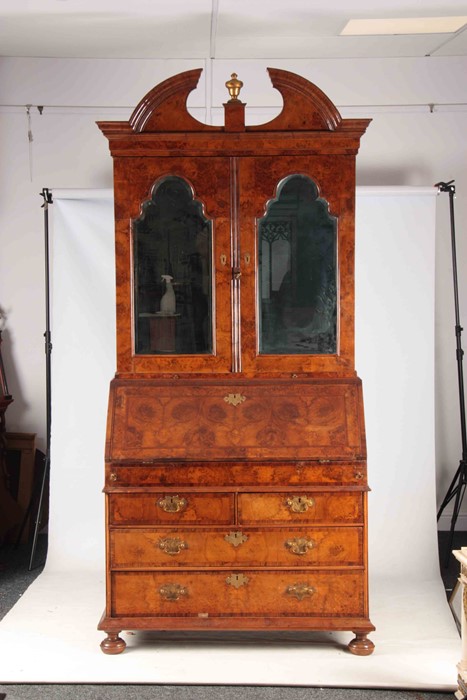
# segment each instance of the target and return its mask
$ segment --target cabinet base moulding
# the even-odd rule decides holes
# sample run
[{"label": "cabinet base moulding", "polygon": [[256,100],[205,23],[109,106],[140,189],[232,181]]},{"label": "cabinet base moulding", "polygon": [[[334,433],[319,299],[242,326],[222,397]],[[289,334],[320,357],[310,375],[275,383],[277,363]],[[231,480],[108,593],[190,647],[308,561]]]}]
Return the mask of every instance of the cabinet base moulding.
[{"label": "cabinet base moulding", "polygon": [[196,637],[197,641],[201,639],[209,640],[209,633],[225,633],[227,638],[228,633],[251,633],[260,632],[262,637],[267,636],[269,641],[281,642],[280,634],[287,632],[313,633],[318,632],[352,632],[356,636],[347,644],[347,649],[355,655],[370,655],[374,649],[374,645],[366,636],[376,629],[367,618],[354,618],[316,617],[311,621],[309,617],[269,617],[265,618],[255,617],[211,617],[157,618],[153,617],[139,618],[128,617],[122,618],[107,617],[104,612],[97,629],[104,631],[107,635],[101,645],[102,651],[107,654],[119,654],[125,650],[127,644],[119,635],[123,630],[140,631],[152,631],[156,633],[172,633],[177,632],[186,633],[189,640],[189,633],[200,633],[203,637]]}]

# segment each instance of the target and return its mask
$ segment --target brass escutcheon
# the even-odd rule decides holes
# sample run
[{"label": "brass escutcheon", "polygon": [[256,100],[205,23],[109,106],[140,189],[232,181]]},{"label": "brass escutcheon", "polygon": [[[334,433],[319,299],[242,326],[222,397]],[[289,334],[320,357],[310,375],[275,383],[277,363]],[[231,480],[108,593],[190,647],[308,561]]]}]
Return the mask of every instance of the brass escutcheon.
[{"label": "brass escutcheon", "polygon": [[297,600],[301,601],[306,597],[308,597],[315,593],[315,589],[311,586],[307,584],[303,583],[299,583],[288,586],[286,589],[285,592],[286,595],[297,598]]},{"label": "brass escutcheon", "polygon": [[220,257],[220,261],[222,266],[226,266],[227,262],[227,256],[225,254],[221,254]]},{"label": "brass escutcheon", "polygon": [[160,539],[158,544],[160,549],[171,556],[179,554],[183,550],[188,549],[187,543],[182,540],[178,538],[172,538],[167,537]]},{"label": "brass escutcheon", "polygon": [[236,547],[237,547],[244,543],[248,540],[248,537],[239,531],[233,531],[226,535],[225,534],[224,540]]},{"label": "brass escutcheon", "polygon": [[251,255],[249,253],[245,253],[244,256],[244,260],[246,265],[250,265],[251,259]]},{"label": "brass escutcheon", "polygon": [[226,578],[226,583],[232,586],[237,589],[249,583],[249,578],[242,573],[238,574],[232,574]]},{"label": "brass escutcheon", "polygon": [[303,513],[308,511],[308,509],[314,506],[315,502],[313,498],[306,496],[294,496],[286,499],[285,504],[291,512],[296,513]]},{"label": "brass escutcheon", "polygon": [[177,495],[169,495],[162,498],[157,501],[157,505],[165,512],[169,513],[173,513],[178,512],[185,508],[187,504],[187,500],[185,498],[181,498]]},{"label": "brass escutcheon", "polygon": [[315,546],[315,542],[307,537],[299,537],[285,541],[284,546],[294,554],[297,555],[304,555]]},{"label": "brass escutcheon", "polygon": [[235,393],[235,394],[232,393],[225,396],[224,399],[225,402],[231,405],[236,406],[242,403],[246,400],[246,396],[243,395],[239,393]]},{"label": "brass escutcheon", "polygon": [[160,595],[165,599],[169,601],[177,601],[182,597],[186,597],[188,594],[188,589],[180,584],[169,583],[162,586],[159,590]]}]

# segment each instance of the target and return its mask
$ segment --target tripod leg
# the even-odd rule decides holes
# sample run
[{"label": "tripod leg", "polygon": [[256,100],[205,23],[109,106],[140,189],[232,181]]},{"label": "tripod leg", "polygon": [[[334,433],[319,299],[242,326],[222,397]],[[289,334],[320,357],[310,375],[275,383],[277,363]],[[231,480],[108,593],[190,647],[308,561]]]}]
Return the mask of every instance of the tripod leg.
[{"label": "tripod leg", "polygon": [[456,495],[452,517],[447,549],[445,560],[445,567],[447,569],[452,549],[455,526],[457,521],[465,491],[466,485],[464,480],[458,486]]},{"label": "tripod leg", "polygon": [[29,565],[28,569],[30,572],[33,568],[33,562],[36,548],[37,540],[42,514],[44,495],[45,491],[45,487],[49,470],[50,461],[47,455],[44,465],[44,469],[39,500],[35,524],[33,540],[32,545]]},{"label": "tripod leg", "polygon": [[461,472],[461,464],[460,464],[451,483],[443,501],[438,511],[437,516],[438,521],[442,513],[448,504],[452,499],[456,493],[455,483],[456,484]]}]

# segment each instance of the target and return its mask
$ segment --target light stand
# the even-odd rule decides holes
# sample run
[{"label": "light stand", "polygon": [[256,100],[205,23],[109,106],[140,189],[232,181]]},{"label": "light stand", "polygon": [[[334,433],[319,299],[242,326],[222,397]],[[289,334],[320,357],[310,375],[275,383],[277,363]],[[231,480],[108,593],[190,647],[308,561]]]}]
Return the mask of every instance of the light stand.
[{"label": "light stand", "polygon": [[462,449],[462,456],[458,468],[444,499],[438,511],[437,517],[438,521],[447,504],[454,499],[454,504],[451,521],[450,531],[445,562],[446,567],[451,553],[455,527],[461,507],[467,483],[467,441],[463,365],[462,333],[463,329],[460,324],[457,265],[455,224],[454,213],[455,180],[446,183],[440,182],[435,185],[442,192],[449,192],[452,262],[454,294],[455,316],[456,353],[459,397]]},{"label": "light stand", "polygon": [[42,207],[44,210],[44,240],[45,262],[45,300],[46,322],[46,330],[44,334],[45,340],[46,366],[46,448],[43,474],[38,505],[29,565],[29,571],[32,571],[39,529],[41,522],[45,489],[50,469],[51,416],[51,355],[52,349],[50,323],[50,279],[49,256],[49,228],[48,205],[53,203],[52,194],[49,189],[43,188],[41,195],[44,200]]}]

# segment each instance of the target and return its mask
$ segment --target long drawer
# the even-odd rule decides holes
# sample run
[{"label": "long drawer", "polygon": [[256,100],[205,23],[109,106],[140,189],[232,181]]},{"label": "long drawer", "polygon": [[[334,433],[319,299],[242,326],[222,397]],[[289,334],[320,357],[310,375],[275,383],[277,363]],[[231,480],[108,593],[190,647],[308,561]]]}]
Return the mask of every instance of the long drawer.
[{"label": "long drawer", "polygon": [[249,524],[278,522],[297,523],[323,523],[350,524],[363,523],[363,494],[359,492],[343,492],[293,493],[278,494],[274,493],[243,493],[238,495],[238,516],[240,524]]},{"label": "long drawer", "polygon": [[285,485],[305,487],[309,485],[316,487],[337,486],[354,486],[366,490],[366,461],[341,461],[317,460],[313,462],[308,461],[259,463],[255,462],[180,462],[122,465],[117,463],[107,465],[106,480],[106,487],[109,491],[117,487],[134,486],[139,487],[144,486],[160,488],[161,483],[169,487],[179,488],[203,486],[220,487],[230,483],[240,486],[255,486],[259,485],[281,487]]},{"label": "long drawer", "polygon": [[112,569],[144,569],[160,567],[255,566],[285,566],[289,567],[318,566],[355,566],[363,564],[363,531],[361,527],[325,528],[277,528],[269,530],[252,529],[236,530],[231,529],[215,530],[181,528],[176,530],[138,529],[115,529],[110,532],[110,561]]},{"label": "long drawer", "polygon": [[111,524],[118,525],[145,524],[149,525],[181,523],[214,524],[228,524],[234,522],[234,494],[190,493],[163,493],[151,492],[149,493],[124,493],[110,495],[109,515]]},{"label": "long drawer", "polygon": [[233,615],[238,614],[244,616],[265,615],[329,616],[363,615],[365,603],[363,571],[297,571],[291,572],[252,570],[247,569],[242,571],[207,572],[120,572],[112,574],[112,616],[193,616],[200,617]]}]

